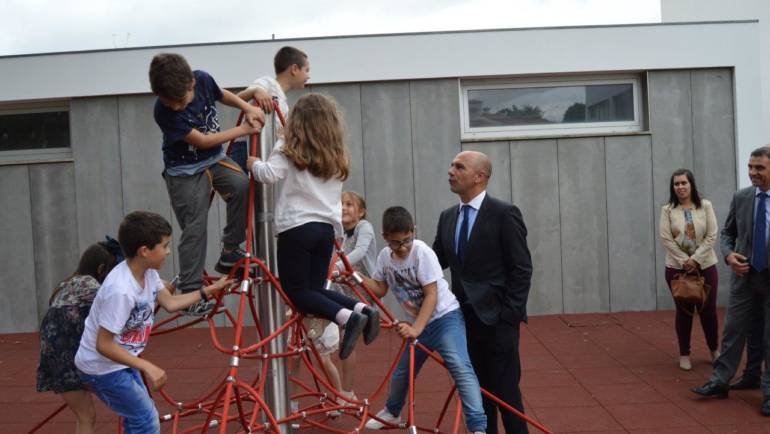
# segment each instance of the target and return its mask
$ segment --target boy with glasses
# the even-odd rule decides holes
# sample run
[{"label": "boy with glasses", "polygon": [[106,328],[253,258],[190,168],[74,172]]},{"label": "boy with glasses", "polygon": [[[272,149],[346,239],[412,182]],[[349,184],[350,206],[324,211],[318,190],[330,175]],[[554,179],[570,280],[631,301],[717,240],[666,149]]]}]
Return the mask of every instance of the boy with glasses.
[{"label": "boy with glasses", "polygon": [[[397,323],[396,330],[403,338],[418,339],[425,347],[440,354],[456,384],[466,419],[468,431],[474,434],[485,432],[487,422],[483,408],[479,384],[468,355],[463,315],[458,302],[443,276],[443,271],[433,250],[422,241],[414,239],[414,224],[411,214],[402,207],[390,207],[383,214],[383,236],[388,245],[380,253],[371,279],[362,276],[366,284],[378,297],[383,297],[391,288],[408,317],[407,321]],[[398,424],[400,420],[399,414],[404,404],[409,381],[409,352],[404,352],[391,379],[389,395],[384,409],[366,423],[367,429],[382,429],[388,424]],[[428,356],[418,348],[415,352],[415,377]]]}]

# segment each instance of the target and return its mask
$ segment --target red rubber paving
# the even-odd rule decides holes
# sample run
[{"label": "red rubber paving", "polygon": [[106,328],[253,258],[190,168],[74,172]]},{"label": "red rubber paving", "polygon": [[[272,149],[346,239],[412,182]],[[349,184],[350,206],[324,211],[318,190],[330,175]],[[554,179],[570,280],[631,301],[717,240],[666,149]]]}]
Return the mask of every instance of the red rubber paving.
[{"label": "red rubber paving", "polygon": [[[522,329],[521,344],[523,370],[522,387],[527,413],[557,433],[770,433],[770,420],[760,415],[761,394],[758,390],[732,393],[729,400],[701,400],[687,389],[705,382],[710,372],[708,352],[697,320],[693,332],[693,371],[686,372],[678,370],[673,311],[577,315],[534,316]],[[38,348],[37,333],[0,335],[0,433],[24,433],[61,404],[53,393],[36,393],[35,374]],[[145,357],[166,369],[169,379],[167,390],[177,401],[191,400],[218,384],[227,373],[228,358],[212,349],[208,329],[196,328],[151,338]],[[370,347],[359,346],[358,397],[370,395],[378,386],[399,348],[399,339],[391,332],[384,332]],[[416,415],[419,426],[433,426],[449,389],[449,376],[432,361],[428,361],[417,382]],[[74,433],[74,417],[65,410],[38,433]],[[116,418],[97,401],[97,433],[116,433]],[[247,380],[254,377],[256,362],[241,362],[241,372]],[[339,428],[355,428],[352,418],[342,417],[332,423]],[[382,394],[373,400],[372,411],[379,411],[384,401]],[[448,430],[454,415],[452,410],[441,426]],[[171,407],[163,401],[159,406],[160,414],[171,412]],[[189,426],[203,417],[198,415],[184,421],[183,426]],[[170,432],[170,425],[163,423],[164,432]],[[227,344],[228,334],[224,330],[222,340]],[[231,432],[238,431],[233,423]]]}]

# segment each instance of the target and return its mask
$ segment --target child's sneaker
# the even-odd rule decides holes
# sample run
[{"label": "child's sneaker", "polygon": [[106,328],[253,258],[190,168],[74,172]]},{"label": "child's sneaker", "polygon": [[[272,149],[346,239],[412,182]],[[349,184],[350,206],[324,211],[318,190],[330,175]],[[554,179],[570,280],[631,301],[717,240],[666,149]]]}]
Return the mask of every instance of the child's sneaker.
[{"label": "child's sneaker", "polygon": [[[246,257],[246,252],[239,248],[233,250],[229,251],[222,251],[219,259],[217,263],[214,268],[219,273],[224,274],[228,274],[234,265]],[[256,264],[250,264],[251,268],[251,272],[256,272]]]},{"label": "child's sneaker", "polygon": [[[337,409],[329,411],[326,414],[331,418],[335,418],[339,417],[342,413],[340,409]],[[330,405],[336,406],[341,405],[345,405],[345,403],[340,403],[333,399],[329,401]]]},{"label": "child's sneaker", "polygon": [[[376,417],[389,424],[398,425],[400,422],[400,417],[393,415],[385,408],[376,414]],[[374,418],[370,418],[365,425],[365,428],[370,429],[374,429],[378,430],[384,428],[386,424]]]},{"label": "child's sneaker", "polygon": [[[345,397],[354,401],[357,401],[357,398],[354,392],[350,391],[340,390],[341,395],[345,396]],[[341,397],[337,397],[335,401],[337,405],[344,407],[352,404]],[[335,410],[327,413],[330,417],[336,417],[342,414],[342,410]]]},{"label": "child's sneaker", "polygon": [[367,316],[367,323],[363,330],[364,342],[367,345],[374,341],[378,335],[380,330],[380,315],[379,311],[375,309],[370,307],[365,307],[362,312]]},{"label": "child's sneaker", "polygon": [[347,358],[353,350],[358,339],[358,338],[362,333],[368,321],[368,316],[361,313],[352,312],[347,322],[344,327],[344,334],[340,344],[339,357],[342,361]]},{"label": "child's sneaker", "polygon": [[[358,399],[354,391],[352,391],[340,390],[341,395],[352,401],[357,401]],[[338,398],[337,400],[341,405],[345,405],[349,403],[348,402],[341,398]]]},{"label": "child's sneaker", "polygon": [[201,300],[183,309],[182,313],[187,316],[194,316],[198,317],[205,316],[212,312],[216,304],[216,300],[211,300],[205,301]]}]

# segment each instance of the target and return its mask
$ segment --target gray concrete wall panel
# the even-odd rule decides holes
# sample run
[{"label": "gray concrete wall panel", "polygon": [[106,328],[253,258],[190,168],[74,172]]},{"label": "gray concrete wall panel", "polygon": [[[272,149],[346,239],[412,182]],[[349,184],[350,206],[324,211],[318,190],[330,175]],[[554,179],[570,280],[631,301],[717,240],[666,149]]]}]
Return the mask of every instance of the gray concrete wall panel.
[{"label": "gray concrete wall panel", "polygon": [[312,87],[312,91],[331,96],[338,104],[342,111],[346,129],[346,140],[350,153],[351,170],[349,176],[344,185],[344,191],[353,190],[363,195],[365,190],[364,175],[366,168],[363,155],[363,136],[361,116],[361,86],[357,84],[342,84],[338,85],[320,85]]},{"label": "gray concrete wall panel", "polygon": [[528,303],[528,313],[533,314],[560,313],[564,310],[562,286],[562,266],[559,185],[559,172],[556,140],[533,140],[515,141],[510,143],[510,158],[513,202],[521,209],[528,232],[527,240],[533,263],[533,274]]},{"label": "gray concrete wall panel", "polygon": [[650,128],[652,132],[652,156],[653,202],[658,211],[655,220],[655,229],[657,308],[662,309],[673,309],[673,301],[664,278],[665,262],[665,251],[660,243],[658,234],[659,224],[659,208],[668,201],[670,176],[673,171],[682,167],[691,168],[693,163],[692,146],[692,133],[693,129],[692,116],[691,80],[690,71],[651,71],[648,76],[650,115]]},{"label": "gray concrete wall panel", "polygon": [[376,233],[381,233],[381,213],[389,206],[399,205],[404,207],[414,214],[415,207],[414,184],[414,172],[409,87],[409,82],[392,82],[361,85],[364,162],[366,169],[364,173],[367,203],[371,222],[375,228]]},{"label": "gray concrete wall panel", "polygon": [[[720,228],[726,219],[732,195],[737,190],[735,163],[735,140],[732,73],[731,69],[692,70],[693,150],[693,169],[697,184],[702,196],[712,201]],[[730,275],[731,271],[721,259],[718,263],[719,277],[719,288],[717,302],[721,304],[727,304]],[[718,257],[722,257],[717,247]],[[758,142],[755,147],[763,145]]]},{"label": "gray concrete wall panel", "polygon": [[655,263],[655,247],[658,237],[654,235],[655,219],[658,215],[657,208],[652,201],[651,141],[650,136],[605,137],[608,233],[609,259],[610,310],[614,312],[634,310],[654,310],[656,306]]},{"label": "gray concrete wall panel", "polygon": [[[127,213],[139,210],[150,211],[160,214],[170,222],[174,220],[162,172],[164,167],[162,157],[162,134],[153,117],[154,96],[124,96],[119,98],[118,107],[120,126],[120,152],[122,167],[123,210]],[[174,241],[179,239],[179,233],[173,233],[172,238],[172,252],[160,273],[162,277],[170,279],[174,273],[176,254],[174,247]],[[113,234],[117,235],[117,227]]]},{"label": "gray concrete wall panel", "polygon": [[448,179],[448,167],[453,157],[460,151],[458,96],[459,89],[456,78],[445,80],[417,81],[410,82],[410,99],[413,153],[414,163],[414,181],[416,212],[415,217],[418,228],[418,237],[431,245],[434,239],[439,215],[442,210],[457,202],[459,198],[449,190]]},{"label": "gray concrete wall panel", "polygon": [[[292,108],[298,99],[305,94],[310,92],[314,92],[316,87],[322,85],[309,85],[302,89],[290,91],[287,95],[287,100],[290,108]],[[288,113],[283,114],[288,117]]]},{"label": "gray concrete wall panel", "polygon": [[[77,204],[78,246],[86,246],[94,240],[102,239],[105,234],[115,234],[124,214],[123,205],[121,153],[119,147],[120,125],[118,115],[118,97],[103,97],[88,99],[77,99],[70,102],[70,120],[75,173],[76,200]],[[130,124],[125,128],[133,128]]]},{"label": "gray concrete wall panel", "polygon": [[[34,252],[35,276],[37,291],[37,303],[38,321],[41,320],[48,308],[48,300],[55,286],[76,270],[81,252],[78,245],[77,232],[77,213],[75,195],[74,168],[73,163],[61,163],[59,164],[41,164],[29,166],[29,181]],[[91,243],[104,240],[101,238],[92,240]],[[89,246],[84,244],[82,251]]]},{"label": "gray concrete wall panel", "polygon": [[[413,153],[410,106],[410,91],[408,82],[389,82],[385,83],[361,84],[361,93],[363,141],[364,179],[369,219],[375,229],[376,234],[381,234],[381,215],[387,207],[397,205],[405,207],[414,215],[415,209],[415,194]],[[397,315],[402,318],[401,309],[390,293],[384,302]],[[383,241],[378,236],[378,246],[383,247]]]},{"label": "gray concrete wall panel", "polygon": [[33,239],[33,227],[30,197],[29,172],[27,166],[0,166],[0,194],[6,206],[0,207],[0,239],[4,248],[0,250],[0,261],[3,265],[3,281],[0,293],[0,332],[31,332],[37,330],[39,325],[38,318],[37,284],[35,270],[35,255]]},{"label": "gray concrete wall panel", "polygon": [[558,139],[559,186],[562,258],[562,268],[564,299],[564,309],[565,313],[605,312],[609,310],[609,292],[605,160],[603,138]]}]

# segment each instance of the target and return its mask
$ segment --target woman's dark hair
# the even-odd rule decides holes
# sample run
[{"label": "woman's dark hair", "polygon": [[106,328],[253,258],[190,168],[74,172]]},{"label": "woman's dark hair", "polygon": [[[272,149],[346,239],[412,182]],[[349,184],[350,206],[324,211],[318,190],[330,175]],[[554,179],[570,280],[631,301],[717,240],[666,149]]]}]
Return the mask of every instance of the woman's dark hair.
[{"label": "woman's dark hair", "polygon": [[676,194],[674,186],[674,178],[678,176],[685,175],[689,181],[691,190],[690,189],[691,200],[697,209],[701,207],[701,200],[695,181],[694,177],[691,171],[687,169],[682,168],[674,171],[671,176],[670,181],[670,197],[668,203],[673,209],[680,204],[678,196]]},{"label": "woman's dark hair", "polygon": [[[89,275],[101,283],[109,272],[117,263],[116,256],[106,247],[104,241],[90,246],[84,252],[81,257],[76,271],[69,277],[65,281],[75,276],[81,275]],[[62,288],[61,283],[53,292],[49,300],[49,306]]]}]

